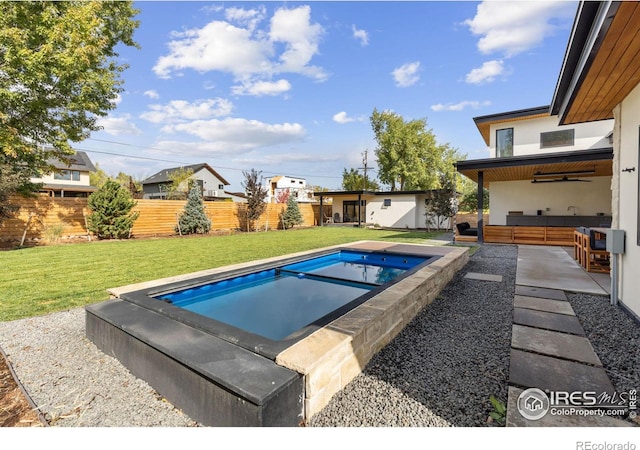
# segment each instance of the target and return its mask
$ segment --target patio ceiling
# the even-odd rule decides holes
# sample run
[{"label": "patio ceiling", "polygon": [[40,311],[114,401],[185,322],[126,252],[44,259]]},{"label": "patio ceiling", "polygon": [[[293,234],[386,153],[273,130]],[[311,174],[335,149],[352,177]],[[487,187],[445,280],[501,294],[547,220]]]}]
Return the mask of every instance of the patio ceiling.
[{"label": "patio ceiling", "polygon": [[[586,2],[580,11],[556,90],[552,107],[552,114],[559,114],[562,124],[572,124],[613,118],[613,108],[621,102],[640,81],[640,2],[623,2],[610,3]],[[593,29],[595,38],[592,43],[589,38]]]},{"label": "patio ceiling", "polygon": [[605,149],[587,150],[540,155],[529,155],[516,157],[494,158],[463,161],[458,161],[456,165],[458,172],[478,183],[478,172],[482,171],[485,188],[490,182],[506,181],[531,180],[535,178],[542,180],[561,179],[564,175],[571,179],[612,175],[612,148]]}]

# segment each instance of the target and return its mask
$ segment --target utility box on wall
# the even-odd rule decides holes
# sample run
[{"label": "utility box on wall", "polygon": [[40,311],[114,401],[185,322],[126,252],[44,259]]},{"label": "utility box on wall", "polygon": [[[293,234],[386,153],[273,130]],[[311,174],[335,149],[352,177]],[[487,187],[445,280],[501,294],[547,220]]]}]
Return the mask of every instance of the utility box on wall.
[{"label": "utility box on wall", "polygon": [[613,254],[623,254],[625,251],[625,231],[616,229],[608,229],[606,233],[606,250]]}]

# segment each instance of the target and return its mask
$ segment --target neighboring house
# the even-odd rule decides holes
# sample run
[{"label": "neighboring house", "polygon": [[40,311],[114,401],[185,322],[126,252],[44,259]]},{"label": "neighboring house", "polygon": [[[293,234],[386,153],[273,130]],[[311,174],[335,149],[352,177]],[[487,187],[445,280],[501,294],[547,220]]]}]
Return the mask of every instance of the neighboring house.
[{"label": "neighboring house", "polygon": [[611,159],[612,151],[610,138],[613,127],[613,120],[566,125],[558,125],[558,116],[551,113],[550,105],[473,118],[489,149],[490,157],[486,159],[459,161],[456,166],[459,172],[488,188],[491,201],[490,223],[485,225],[524,225],[557,226],[565,224],[570,227],[580,226],[609,225],[611,218],[610,192],[608,188],[611,184]]},{"label": "neighboring house", "polygon": [[310,203],[315,201],[313,191],[307,188],[306,181],[305,179],[285,176],[276,176],[265,179],[265,186],[268,194],[265,200],[268,203],[276,203],[278,198],[285,192],[288,191],[290,195],[293,195],[299,203]]},{"label": "neighboring house", "polygon": [[[196,181],[202,190],[203,196],[206,200],[213,200],[240,201],[239,197],[225,191],[225,187],[230,184],[222,176],[206,163],[201,163],[193,165],[164,169],[142,181],[144,199],[165,199],[172,183],[172,175],[179,170],[190,170],[194,173],[191,178]],[[185,181],[184,185],[179,186],[179,190],[186,193],[188,189]]]},{"label": "neighboring house", "polygon": [[[320,192],[315,195],[320,199],[321,210],[327,198],[332,198],[333,216],[322,218],[322,223],[351,223],[361,225],[365,224],[374,225],[386,228],[409,229],[426,229],[426,202],[432,195],[434,191],[427,190],[407,191],[393,191],[381,192],[364,190],[362,191],[332,191]],[[437,228],[436,217],[430,217],[430,228]],[[449,219],[440,224],[442,228],[450,228]]]},{"label": "neighboring house", "polygon": [[640,60],[640,40],[637,35],[640,31],[640,2],[580,2],[552,103],[552,113],[558,116],[560,125],[571,126],[581,123],[613,120],[612,182],[608,190],[610,197],[613,229],[623,230],[626,238],[623,254],[611,254],[612,266],[618,269],[612,271],[612,302],[618,302],[640,322],[640,279],[638,269],[640,265]]},{"label": "neighboring house", "polygon": [[55,172],[43,175],[41,178],[32,178],[31,181],[35,183],[42,183],[41,193],[45,193],[53,197],[88,197],[91,193],[97,191],[96,187],[90,185],[90,173],[96,171],[95,167],[85,152],[78,151],[73,155],[68,156],[68,162],[62,161],[58,159],[50,159],[48,163],[57,169]]}]

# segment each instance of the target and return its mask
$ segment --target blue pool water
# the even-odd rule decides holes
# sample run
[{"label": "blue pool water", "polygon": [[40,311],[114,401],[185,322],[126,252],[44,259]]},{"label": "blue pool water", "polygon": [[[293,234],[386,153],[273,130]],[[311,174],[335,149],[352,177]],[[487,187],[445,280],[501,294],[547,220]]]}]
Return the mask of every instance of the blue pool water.
[{"label": "blue pool water", "polygon": [[387,283],[431,258],[396,254],[342,251],[274,268],[156,296],[155,298],[200,315],[205,316],[276,341],[280,340],[345,306],[379,286]]}]

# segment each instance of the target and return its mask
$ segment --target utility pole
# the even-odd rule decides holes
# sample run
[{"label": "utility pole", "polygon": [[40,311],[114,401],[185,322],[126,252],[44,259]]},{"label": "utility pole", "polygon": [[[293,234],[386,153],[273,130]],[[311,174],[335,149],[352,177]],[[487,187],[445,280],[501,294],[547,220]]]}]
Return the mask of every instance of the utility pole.
[{"label": "utility pole", "polygon": [[367,163],[368,150],[366,149],[363,153],[363,168],[359,168],[360,170],[364,170],[363,185],[363,191],[366,190],[367,184],[367,167],[368,161]]}]

